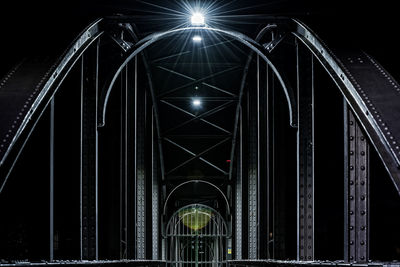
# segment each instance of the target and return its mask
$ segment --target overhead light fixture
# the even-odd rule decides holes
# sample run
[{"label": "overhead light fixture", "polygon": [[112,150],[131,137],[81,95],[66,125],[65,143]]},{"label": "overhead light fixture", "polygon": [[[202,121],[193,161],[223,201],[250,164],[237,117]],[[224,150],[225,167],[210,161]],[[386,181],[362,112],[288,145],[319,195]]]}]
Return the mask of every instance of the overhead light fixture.
[{"label": "overhead light fixture", "polygon": [[193,99],[192,103],[193,105],[193,106],[197,107],[201,106],[201,101],[198,99]]},{"label": "overhead light fixture", "polygon": [[193,37],[192,40],[196,43],[198,43],[202,41],[202,37],[197,35]]},{"label": "overhead light fixture", "polygon": [[205,18],[203,14],[199,12],[197,12],[193,14],[191,18],[191,22],[193,26],[204,26],[205,24]]}]

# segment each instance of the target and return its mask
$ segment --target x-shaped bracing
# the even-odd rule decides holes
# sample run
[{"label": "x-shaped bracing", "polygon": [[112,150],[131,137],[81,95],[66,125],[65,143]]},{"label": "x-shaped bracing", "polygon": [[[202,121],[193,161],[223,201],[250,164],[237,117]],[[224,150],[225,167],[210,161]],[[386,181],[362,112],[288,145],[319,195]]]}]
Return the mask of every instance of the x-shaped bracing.
[{"label": "x-shaped bracing", "polygon": [[[168,138],[164,137],[163,139],[189,154],[193,156],[193,157],[183,162],[167,172],[166,174],[168,175],[192,162],[193,160],[198,159],[227,176],[228,173],[209,161],[201,157],[205,154],[230,140],[232,133],[229,131],[205,119],[207,117],[227,108],[236,102],[237,102],[237,97],[235,94],[205,82],[208,79],[231,72],[240,68],[241,67],[236,66],[214,73],[202,78],[197,79],[173,70],[160,66],[156,66],[160,69],[166,71],[183,78],[190,80],[190,82],[181,86],[175,88],[163,93],[158,96],[161,102],[179,111],[192,117],[192,118],[181,123],[167,130],[163,134],[164,136],[169,133],[186,125],[196,120],[199,120],[209,125],[230,135],[230,136],[224,139],[216,144],[197,154],[182,146]],[[168,97],[168,95],[196,84],[201,84],[219,92],[229,95],[229,97],[216,97],[217,101],[224,101],[224,103],[199,115],[192,114],[192,113],[171,103],[166,100],[174,100],[187,99],[184,97]],[[214,100],[211,96],[206,99],[207,101]]]},{"label": "x-shaped bracing", "polygon": [[165,135],[188,124],[196,120],[199,120],[206,123],[207,124],[228,134],[232,134],[231,132],[209,121],[205,119],[204,118],[211,115],[216,113],[232,105],[236,101],[229,101],[199,115],[195,115],[167,101],[163,100],[161,100],[161,102],[166,104],[192,117],[192,118],[186,121],[182,122],[182,123],[167,130],[162,134]]},{"label": "x-shaped bracing", "polygon": [[176,75],[185,78],[189,80],[191,80],[192,81],[188,83],[178,87],[172,89],[159,95],[158,98],[162,98],[175,92],[193,85],[200,84],[201,84],[210,88],[224,93],[230,95],[234,97],[236,97],[236,95],[228,91],[222,89],[216,86],[206,83],[205,81],[212,78],[231,72],[240,68],[240,66],[236,66],[214,73],[202,78],[198,79],[194,78],[164,67],[160,66],[158,66],[158,68]]},{"label": "x-shaped bracing", "polygon": [[200,156],[202,156],[212,150],[221,145],[225,143],[231,139],[230,137],[224,139],[216,144],[197,154],[182,146],[171,140],[167,138],[162,138],[166,141],[170,143],[188,153],[193,156],[193,157],[185,161],[172,169],[166,173],[168,175],[177,170],[183,167],[191,162],[196,159],[198,159],[202,161],[217,170],[221,172],[225,175],[228,175],[228,173],[210,162]]},{"label": "x-shaped bracing", "polygon": [[158,68],[184,78],[191,80],[191,82],[175,88],[168,91],[160,95],[157,97],[167,99],[165,96],[177,91],[195,84],[199,84],[200,83],[215,90],[222,92],[231,96],[232,98],[226,102],[218,106],[211,110],[205,112],[199,115],[195,115],[190,112],[179,107],[165,100],[160,100],[161,102],[166,104],[192,117],[192,119],[186,121],[164,132],[166,134],[182,127],[193,121],[198,120],[198,119],[228,134],[231,134],[231,132],[209,121],[204,119],[206,117],[216,113],[228,107],[232,104],[237,100],[236,95],[232,93],[222,89],[210,84],[203,82],[208,79],[233,71],[240,67],[233,67],[207,76],[200,79],[195,79],[184,74],[168,69],[164,67],[158,66]]}]

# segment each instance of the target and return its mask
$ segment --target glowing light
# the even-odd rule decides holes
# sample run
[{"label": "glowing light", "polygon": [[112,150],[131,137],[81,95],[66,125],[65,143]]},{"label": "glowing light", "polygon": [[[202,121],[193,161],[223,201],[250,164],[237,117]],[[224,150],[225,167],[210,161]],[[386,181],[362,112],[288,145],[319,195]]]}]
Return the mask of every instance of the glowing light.
[{"label": "glowing light", "polygon": [[192,104],[196,107],[202,106],[201,105],[201,101],[198,99],[194,99],[192,102]]},{"label": "glowing light", "polygon": [[191,22],[193,26],[201,26],[205,25],[205,18],[203,14],[198,12],[197,12],[193,14],[191,18]]},{"label": "glowing light", "polygon": [[201,42],[202,41],[202,37],[197,35],[193,37],[192,40],[197,43]]},{"label": "glowing light", "polygon": [[212,214],[211,210],[204,208],[199,207],[199,208],[186,209],[182,211],[179,212],[179,216],[185,226],[195,231],[199,230],[205,227],[210,222]]}]

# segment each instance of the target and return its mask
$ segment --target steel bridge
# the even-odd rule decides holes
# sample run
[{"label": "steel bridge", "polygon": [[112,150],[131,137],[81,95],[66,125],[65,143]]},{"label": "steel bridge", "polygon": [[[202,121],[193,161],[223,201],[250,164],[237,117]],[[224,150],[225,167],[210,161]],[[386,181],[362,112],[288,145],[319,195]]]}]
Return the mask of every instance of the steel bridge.
[{"label": "steel bridge", "polygon": [[267,17],[256,27],[231,29],[218,23],[191,25],[189,21],[180,27],[151,31],[131,16],[116,15],[98,19],[81,32],[61,56],[30,57],[17,64],[0,82],[0,266],[164,266],[399,266],[400,244],[398,209],[400,205],[400,85],[375,59],[360,50],[330,48],[310,29],[299,20],[285,17]]}]

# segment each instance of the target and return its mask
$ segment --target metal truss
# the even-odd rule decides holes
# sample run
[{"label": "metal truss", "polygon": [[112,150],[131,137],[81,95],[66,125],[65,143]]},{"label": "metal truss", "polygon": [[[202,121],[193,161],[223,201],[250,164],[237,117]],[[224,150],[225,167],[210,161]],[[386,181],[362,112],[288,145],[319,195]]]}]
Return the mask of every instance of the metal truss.
[{"label": "metal truss", "polygon": [[199,159],[226,175],[229,174],[208,161],[201,157],[203,155],[209,152],[214,149],[230,140],[230,137],[229,137],[208,148],[197,154],[196,154],[172,141],[168,139],[164,139],[167,141],[173,144],[181,149],[186,152],[192,155],[193,157],[180,164],[167,172],[167,175],[183,167],[189,163],[196,159]]},{"label": "metal truss", "polygon": [[169,202],[169,200],[173,194],[185,185],[192,183],[202,183],[210,186],[214,188],[215,188],[216,191],[220,193],[220,194],[224,200],[227,209],[227,213],[230,214],[231,214],[230,208],[230,204],[227,197],[223,191],[217,186],[213,183],[207,181],[201,180],[191,180],[182,183],[178,185],[170,192],[169,193],[164,202],[163,209],[163,215],[166,215],[167,211],[167,207]]},{"label": "metal truss", "polygon": [[[237,156],[235,192],[236,257],[260,258],[259,243],[263,235],[259,224],[263,200],[260,192],[262,175],[270,170],[263,170],[261,159],[271,155],[263,155],[260,148],[263,141],[260,137],[267,136],[269,143],[269,128],[263,130],[260,123],[265,119],[260,115],[262,90],[259,79],[260,61],[265,62],[268,71],[280,84],[287,102],[290,124],[297,127],[297,261],[229,261],[228,265],[247,266],[255,265],[312,266],[348,266],[355,263],[359,266],[389,266],[385,264],[369,262],[369,146],[374,146],[391,177],[396,188],[400,193],[400,126],[398,122],[398,104],[400,100],[400,85],[370,56],[360,52],[332,52],[304,25],[296,20],[273,18],[276,23],[267,28],[279,29],[295,38],[297,66],[297,99],[293,98],[292,88],[270,56],[276,52],[284,37],[280,36],[265,44],[236,32],[207,27],[191,27],[175,29],[147,36],[141,40],[130,41],[120,36],[111,36],[121,26],[120,17],[97,20],[85,30],[55,65],[49,62],[25,61],[14,69],[0,84],[0,113],[5,114],[1,121],[0,136],[0,194],[14,165],[32,132],[49,104],[53,116],[56,103],[54,97],[73,66],[80,66],[81,70],[80,185],[80,260],[97,260],[99,256],[98,245],[98,128],[104,125],[107,106],[110,94],[117,80],[126,77],[129,66],[145,48],[164,38],[191,31],[209,32],[229,37],[245,45],[252,51],[244,70],[239,94],[235,94],[206,82],[206,80],[240,69],[236,66],[201,78],[194,78],[159,65],[158,69],[190,80],[186,84],[156,95],[154,85],[149,84],[153,111],[152,132],[151,180],[146,178],[146,127],[147,123],[146,94],[135,86],[134,139],[134,180],[135,224],[134,235],[129,237],[137,243],[134,258],[145,259],[148,241],[146,231],[150,224],[147,216],[157,217],[160,204],[158,194],[158,166],[164,179],[163,159],[155,160],[154,154],[163,154],[161,140],[168,142],[193,157],[168,170],[164,175],[169,175],[194,160],[200,160],[231,179],[235,174],[233,166],[227,172],[204,158],[205,154],[227,142],[232,141],[231,161]],[[344,262],[314,262],[314,63],[315,59],[320,61],[345,98],[345,223]],[[195,153],[172,139],[171,133],[198,119],[224,133],[222,140],[199,153]],[[169,95],[197,83],[224,94],[228,97],[204,99],[208,101],[221,101],[226,102],[197,116],[170,102],[188,99]],[[193,118],[163,132],[162,137],[158,119],[157,102],[161,102]],[[249,66],[253,55],[257,55],[257,91],[251,92],[248,121],[243,120],[242,98]],[[233,132],[205,119],[237,102],[235,125]],[[121,228],[128,227],[128,186],[129,172],[125,169],[121,174],[121,195],[120,204]],[[111,39],[118,52],[103,52],[113,60],[109,77],[100,77],[100,73],[108,67],[100,64],[101,36]],[[121,115],[121,148],[127,147],[129,136],[127,126],[130,114]],[[118,265],[122,262],[77,261],[63,264],[68,265]],[[129,248],[121,243],[129,241],[128,232],[120,231],[121,258],[127,258]],[[150,205],[147,201],[146,181],[151,181],[153,212],[149,215],[146,208]],[[212,183],[201,181],[214,187],[223,195],[230,217],[232,199]],[[130,163],[128,150],[121,149],[122,170]],[[54,152],[54,115],[51,119],[51,137],[50,154]],[[170,197],[184,183],[175,187],[168,195],[165,189],[164,214]],[[140,261],[139,266],[164,265],[159,261]],[[153,259],[158,257],[157,240],[153,234]],[[248,239],[247,255],[242,255],[241,241]],[[121,114],[126,111],[128,104],[122,96]],[[182,53],[154,60],[157,64],[167,58],[177,57],[186,53]],[[50,205],[50,225],[53,219],[54,206]],[[50,183],[54,182],[54,170],[50,170]],[[247,222],[243,225],[243,213],[248,215]],[[158,230],[158,220],[150,226]],[[147,70],[147,77],[151,81],[153,75]],[[244,130],[248,143],[243,144]],[[154,147],[154,142],[159,142],[158,151]],[[245,146],[249,155],[242,155]],[[244,129],[243,121],[249,125],[248,129]],[[50,256],[54,252],[50,241]],[[25,265],[53,265],[45,263]],[[16,266],[12,264],[0,264],[0,266]],[[203,138],[216,138],[212,134]],[[243,195],[248,200],[244,206]],[[54,167],[54,162],[50,162],[50,169]],[[54,234],[52,225],[49,233]],[[248,166],[241,166],[245,160]]]},{"label": "metal truss", "polygon": [[193,156],[192,158],[176,167],[168,172],[167,174],[171,173],[176,170],[186,165],[193,160],[198,158],[200,160],[222,173],[222,174],[227,175],[227,172],[218,167],[202,157],[200,156],[210,151],[220,145],[228,141],[231,138],[227,138],[215,145],[209,148],[198,154],[196,154],[193,152],[171,140],[167,138],[164,138],[164,140],[170,143],[184,151],[189,154]]},{"label": "metal truss", "polygon": [[[298,21],[285,19],[281,21],[277,19],[278,28],[281,22],[295,26],[292,33],[311,50],[327,69],[341,89],[348,102],[360,118],[370,137],[377,144],[378,152],[382,157],[396,185],[400,184],[400,175],[397,168],[399,164],[398,155],[400,151],[396,142],[398,130],[390,112],[385,107],[372,101],[376,98],[372,90],[376,87],[368,85],[353,70],[352,61],[367,66],[366,71],[378,77],[381,82],[385,84],[385,99],[389,100],[397,99],[399,96],[396,90],[400,86],[375,61],[365,54],[360,54],[355,57],[356,61],[346,55],[340,60],[329,50],[323,44],[308,28]],[[17,140],[24,135],[28,135],[34,124],[41,113],[36,111],[42,110],[47,102],[42,100],[51,96],[48,92],[56,92],[57,84],[61,82],[80,54],[86,50],[88,46],[105,32],[99,29],[104,24],[112,25],[113,21],[117,21],[122,18],[115,17],[110,19],[97,21],[86,30],[70,48],[58,65],[49,71],[46,84],[39,83],[38,87],[41,91],[40,97],[36,98],[35,103],[28,112],[24,110],[21,116],[27,117],[20,121],[16,127],[20,130],[11,134],[17,138],[9,138],[10,133],[2,133],[3,139],[0,155],[0,166],[12,166],[23,144]],[[99,101],[99,116],[104,117],[106,105],[111,88],[124,66],[141,51],[153,43],[166,37],[176,34],[193,30],[206,31],[228,36],[248,46],[270,65],[285,90],[285,83],[279,73],[264,52],[264,48],[246,36],[233,32],[205,27],[190,27],[167,31],[163,33],[146,37],[133,45],[122,59],[121,63],[110,80],[106,81],[105,91]],[[2,168],[2,188],[7,176],[7,167]],[[18,115],[18,111],[15,115],[10,115],[12,119],[10,125]],[[42,73],[35,73],[41,78],[46,71]],[[13,147],[17,147],[15,152],[11,152]],[[377,104],[382,112],[378,113]],[[18,73],[19,67],[14,73]],[[22,106],[26,105],[24,100]],[[287,98],[289,103],[291,99]],[[29,97],[28,93],[27,102]]]},{"label": "metal truss", "polygon": [[202,78],[198,79],[196,79],[178,72],[169,69],[161,66],[158,66],[158,68],[176,75],[187,79],[191,80],[191,82],[170,90],[171,91],[164,92],[159,95],[158,98],[163,99],[165,99],[165,96],[173,93],[180,90],[188,87],[194,85],[200,84],[210,88],[232,96],[232,97],[236,97],[236,95],[228,91],[222,89],[214,85],[205,82],[205,81],[236,70],[241,68],[242,67],[236,65],[236,66],[214,73]]},{"label": "metal truss", "polygon": [[[178,87],[162,93],[157,96],[160,102],[193,118],[182,122],[174,127],[164,130],[162,134],[164,136],[163,140],[167,141],[193,157],[167,171],[165,175],[170,175],[177,170],[185,166],[194,160],[198,159],[224,175],[229,173],[202,157],[202,156],[231,139],[231,132],[216,124],[209,121],[206,118],[215,114],[229,107],[236,102],[236,95],[228,91],[206,82],[207,80],[229,73],[238,69],[237,66],[214,73],[200,79],[196,79],[184,74],[161,66],[157,66],[158,69],[168,72],[179,77],[182,77],[191,81]],[[226,134],[225,138],[221,141],[214,145],[197,154],[193,152],[189,149],[182,146],[169,138],[171,134],[193,122],[198,120],[203,122],[220,131]],[[173,93],[178,92],[183,89],[197,84],[201,84],[213,90],[229,95],[229,97],[210,97],[202,98],[202,101],[222,101],[223,103],[198,115],[196,115],[170,102],[188,100],[191,98],[178,96],[170,97],[167,96]],[[204,135],[203,138],[214,138],[213,135]]]},{"label": "metal truss", "polygon": [[216,124],[204,119],[204,117],[207,117],[212,115],[224,109],[225,109],[234,103],[234,101],[229,101],[215,108],[205,112],[199,115],[195,115],[171,103],[164,100],[159,101],[170,106],[177,110],[178,110],[192,117],[193,118],[186,121],[185,121],[178,125],[164,131],[162,134],[164,136],[168,135],[168,133],[172,132],[194,121],[199,120],[227,134],[231,134],[231,132],[217,125]]}]

